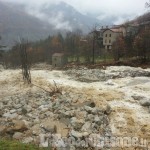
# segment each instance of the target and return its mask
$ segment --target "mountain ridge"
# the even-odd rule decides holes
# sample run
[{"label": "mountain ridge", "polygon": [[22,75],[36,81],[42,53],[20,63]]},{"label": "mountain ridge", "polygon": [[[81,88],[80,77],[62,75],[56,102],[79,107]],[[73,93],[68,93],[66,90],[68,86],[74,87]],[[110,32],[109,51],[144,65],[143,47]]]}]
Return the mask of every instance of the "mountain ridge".
[{"label": "mountain ridge", "polygon": [[2,36],[2,40],[0,42],[4,45],[9,45],[9,46],[13,45],[18,41],[18,37],[25,38],[26,38],[31,41],[34,41],[46,38],[48,35],[52,35],[61,32],[63,33],[67,31],[74,31],[77,29],[83,30],[84,33],[87,33],[92,25],[99,20],[92,18],[85,15],[83,15],[77,11],[71,6],[63,2],[60,3],[56,5],[57,4],[49,5],[49,7],[46,5],[42,5],[39,11],[35,9],[32,10],[36,12],[31,12],[30,13],[31,9],[27,9],[26,5],[10,3],[8,2],[4,2],[0,1],[0,35]]},{"label": "mountain ridge", "polygon": [[[71,31],[72,32],[77,30],[78,29],[84,33],[82,34],[86,34],[91,31],[96,24],[98,24],[98,26],[111,25],[112,25],[113,21],[117,20],[119,19],[115,16],[110,16],[106,17],[105,14],[100,14],[94,18],[94,16],[90,14],[85,15],[76,10],[74,7],[64,2],[56,3],[57,4],[43,3],[42,5],[36,6],[19,3],[15,3],[5,2],[0,0],[0,35],[2,38],[2,40],[0,40],[0,44],[5,45],[11,46],[15,44],[18,40],[18,37],[27,39],[30,41],[35,41],[46,38],[50,35],[52,35],[56,34],[60,31],[64,36],[67,31]],[[100,17],[104,15],[104,19]],[[123,17],[126,18],[126,16]]]}]

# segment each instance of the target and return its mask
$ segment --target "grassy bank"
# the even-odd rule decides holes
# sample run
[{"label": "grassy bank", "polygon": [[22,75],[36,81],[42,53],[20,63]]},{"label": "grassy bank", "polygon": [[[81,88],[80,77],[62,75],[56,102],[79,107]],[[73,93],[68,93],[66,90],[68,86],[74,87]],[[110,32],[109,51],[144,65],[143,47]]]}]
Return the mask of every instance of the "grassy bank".
[{"label": "grassy bank", "polygon": [[0,150],[50,150],[50,148],[39,148],[38,146],[31,144],[24,144],[20,142],[12,140],[0,140]]}]

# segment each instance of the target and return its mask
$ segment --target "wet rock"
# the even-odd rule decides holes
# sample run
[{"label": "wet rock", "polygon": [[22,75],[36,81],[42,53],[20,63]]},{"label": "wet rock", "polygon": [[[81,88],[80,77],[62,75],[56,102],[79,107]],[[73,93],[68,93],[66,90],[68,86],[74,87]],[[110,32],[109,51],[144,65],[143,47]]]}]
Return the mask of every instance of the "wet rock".
[{"label": "wet rock", "polygon": [[4,100],[6,101],[3,101],[3,105],[7,105],[8,104],[8,100]]},{"label": "wet rock", "polygon": [[1,136],[5,134],[7,129],[6,130],[6,126],[0,126],[0,136]]},{"label": "wet rock", "polygon": [[145,99],[147,98],[140,100],[140,104],[143,106],[150,106],[150,99]]},{"label": "wet rock", "polygon": [[86,119],[89,121],[92,121],[94,119],[94,115],[92,114],[88,114]]},{"label": "wet rock", "polygon": [[0,109],[1,111],[4,107],[3,103],[1,101],[0,103]]},{"label": "wet rock", "polygon": [[108,115],[112,112],[112,110],[110,106],[111,105],[107,105],[106,110],[103,112]]},{"label": "wet rock", "polygon": [[16,112],[18,110],[14,109],[12,110],[10,110],[11,115],[12,114]]},{"label": "wet rock", "polygon": [[22,104],[14,104],[13,108],[14,107],[16,109],[18,109],[22,107]]},{"label": "wet rock", "polygon": [[[7,102],[9,105],[5,105],[1,106],[6,110],[2,114],[5,120],[13,118],[12,115],[16,114],[17,122],[13,121],[10,121],[10,125],[7,126],[7,129],[3,128],[0,133],[6,133],[11,134],[14,139],[22,139],[23,142],[26,143],[34,142],[37,137],[39,138],[39,134],[43,133],[46,134],[50,134],[61,133],[62,137],[63,136],[68,138],[69,132],[71,137],[79,138],[84,139],[81,137],[88,137],[92,133],[98,133],[99,131],[104,132],[100,130],[102,124],[100,124],[105,122],[103,119],[104,114],[104,110],[102,110],[96,106],[95,102],[91,101],[91,96],[82,94],[77,90],[74,94],[73,89],[69,88],[65,94],[66,95],[56,95],[52,99],[52,97],[47,100],[49,96],[50,95],[40,94],[44,91],[37,93],[31,93],[31,96],[27,96],[27,99],[21,100],[22,95],[18,95],[17,101],[15,96],[13,100]],[[45,136],[45,139],[41,145],[45,145],[48,146],[47,140]],[[28,121],[29,124],[27,124],[23,121],[23,119]],[[61,145],[63,143],[59,142],[55,144]],[[109,109],[107,113],[109,115]],[[43,126],[40,126],[42,122]],[[106,126],[104,124],[104,129]],[[55,125],[57,128],[56,130]]]},{"label": "wet rock", "polygon": [[23,133],[19,132],[15,132],[13,136],[13,139],[17,140],[21,140],[23,136]]},{"label": "wet rock", "polygon": [[88,101],[83,104],[92,108],[93,108],[97,105],[93,102],[89,101]]},{"label": "wet rock", "polygon": [[54,140],[53,145],[55,148],[56,146],[58,150],[62,150],[67,148],[65,148],[66,146],[66,145],[62,138],[60,134],[54,134],[53,137],[53,142]]},{"label": "wet rock", "polygon": [[24,107],[25,111],[26,109],[28,113],[32,111],[32,107],[30,105],[26,105],[28,106]]},{"label": "wet rock", "polygon": [[90,134],[87,132],[83,132],[81,133],[74,130],[71,131],[71,136],[74,136],[72,137],[79,138],[86,137]]},{"label": "wet rock", "polygon": [[39,108],[39,109],[41,112],[45,112],[48,111],[48,106],[46,105],[41,105]]},{"label": "wet rock", "polygon": [[70,125],[70,119],[68,118],[61,118],[60,121],[61,122],[68,126]]},{"label": "wet rock", "polygon": [[6,112],[8,113],[4,113],[3,116],[3,117],[11,119],[14,119],[18,117],[18,114],[16,113],[11,114],[10,112]]},{"label": "wet rock", "polygon": [[93,109],[94,108],[92,108],[88,106],[84,106],[85,111],[88,111],[86,112],[91,113]]},{"label": "wet rock", "polygon": [[35,119],[37,118],[37,115],[35,114],[29,113],[28,112],[26,116],[30,118]]},{"label": "wet rock", "polygon": [[108,80],[106,83],[106,85],[114,86],[115,84],[115,82],[114,84],[112,80]]},{"label": "wet rock", "polygon": [[94,133],[98,131],[99,129],[99,125],[98,124],[94,122],[94,124],[93,122],[91,126],[92,128],[92,132],[94,132]]},{"label": "wet rock", "polygon": [[75,146],[71,145],[69,148],[69,150],[76,150]]},{"label": "wet rock", "polygon": [[72,118],[71,119],[71,124],[74,129],[78,131],[79,130],[81,129],[84,123],[84,121],[85,120],[81,119],[80,120],[75,117],[74,117]]},{"label": "wet rock", "polygon": [[93,108],[91,112],[93,115],[97,115],[99,111],[96,107],[94,108]]},{"label": "wet rock", "polygon": [[138,100],[139,101],[145,98],[142,96],[138,96],[134,95],[132,97],[134,100]]},{"label": "wet rock", "polygon": [[34,139],[31,137],[26,137],[21,141],[26,144],[32,143]]},{"label": "wet rock", "polygon": [[94,119],[95,123],[98,125],[100,125],[102,122],[102,118],[97,115],[96,115]]},{"label": "wet rock", "polygon": [[23,107],[21,111],[23,115],[26,115],[28,111],[26,111],[28,110],[24,108]]},{"label": "wet rock", "polygon": [[39,147],[40,141],[39,135],[38,135],[34,137],[34,144],[38,145]]},{"label": "wet rock", "polygon": [[101,134],[96,134],[92,133],[94,134],[90,134],[88,140],[89,146],[92,147],[96,147],[97,149],[100,148],[98,149],[102,148],[102,144],[101,143],[102,139],[100,135]]},{"label": "wet rock", "polygon": [[32,126],[32,135],[37,136],[41,133],[41,129],[39,124],[36,124]]},{"label": "wet rock", "polygon": [[54,113],[53,113],[49,111],[45,112],[44,115],[47,115],[45,116],[49,117],[53,118],[54,117]]},{"label": "wet rock", "polygon": [[39,124],[40,123],[40,119],[37,117],[38,118],[34,119],[34,124]]},{"label": "wet rock", "polygon": [[91,131],[91,122],[84,122],[86,123],[82,126],[81,131],[86,132],[84,131],[89,131],[87,132]]},{"label": "wet rock", "polygon": [[87,113],[86,111],[81,111],[81,109],[79,109],[76,111],[76,115],[74,115],[78,118],[82,119],[86,119]]},{"label": "wet rock", "polygon": [[3,111],[0,110],[0,117],[4,116],[3,115]]},{"label": "wet rock", "polygon": [[53,133],[57,133],[57,129],[56,125],[50,125],[46,124],[48,125],[42,125],[41,123],[40,127],[47,133],[48,132]]},{"label": "wet rock", "polygon": [[13,120],[12,122],[13,126],[7,128],[7,133],[10,133],[11,134],[15,132],[22,132],[28,130],[28,129],[24,121],[18,120]]},{"label": "wet rock", "polygon": [[[75,79],[79,81],[86,82],[87,82],[104,81],[117,78],[132,77],[136,77],[145,76],[149,77],[150,76],[150,72],[137,68],[131,68],[133,67],[127,68],[121,68],[117,67],[120,69],[112,68],[114,67],[110,67],[106,70],[98,69],[82,69],[84,68],[79,69],[75,69],[67,70],[65,73]],[[115,85],[111,82],[106,83],[109,85]]]},{"label": "wet rock", "polygon": [[77,80],[81,81],[82,82],[94,82],[99,81],[100,75],[104,74],[99,70],[95,69],[83,69],[75,70],[73,69],[71,70],[66,71],[66,75],[67,74],[72,77],[76,79]]},{"label": "wet rock", "polygon": [[76,114],[75,113],[74,111],[64,111],[63,113],[65,117],[71,118],[72,117]]},{"label": "wet rock", "polygon": [[105,116],[102,116],[102,120],[103,124],[107,126],[108,124],[109,126],[109,117],[108,119],[107,115],[103,115]]},{"label": "wet rock", "polygon": [[45,137],[47,136],[45,134],[41,134],[39,135],[40,141],[39,147],[45,147],[45,148],[49,146],[49,139]]}]

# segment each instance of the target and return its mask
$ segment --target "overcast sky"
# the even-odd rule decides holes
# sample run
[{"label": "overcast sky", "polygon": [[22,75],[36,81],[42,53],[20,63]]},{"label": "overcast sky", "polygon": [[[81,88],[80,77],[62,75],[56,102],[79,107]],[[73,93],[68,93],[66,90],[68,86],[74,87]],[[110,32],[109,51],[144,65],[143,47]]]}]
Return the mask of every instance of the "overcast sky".
[{"label": "overcast sky", "polygon": [[[118,16],[118,19],[120,16],[120,22],[124,19],[130,19],[134,17],[143,14],[145,11],[146,13],[145,3],[149,0],[2,0],[5,1],[23,3],[34,4],[34,6],[36,6],[41,5],[41,4],[46,2],[51,3],[57,3],[61,1],[63,1],[71,5],[77,9],[79,11],[84,14],[91,14],[95,15],[101,19],[103,17]],[[128,18],[123,18],[123,16],[128,16]]]}]

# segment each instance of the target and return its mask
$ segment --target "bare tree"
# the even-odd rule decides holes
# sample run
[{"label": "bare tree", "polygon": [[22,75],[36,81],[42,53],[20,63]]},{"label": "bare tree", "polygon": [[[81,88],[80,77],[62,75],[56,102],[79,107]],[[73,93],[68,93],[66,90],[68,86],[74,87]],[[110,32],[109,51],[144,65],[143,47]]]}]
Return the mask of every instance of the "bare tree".
[{"label": "bare tree", "polygon": [[97,36],[96,32],[97,34],[97,25],[95,24],[92,29],[90,33],[92,33],[92,40],[93,38],[92,43],[92,63],[95,64],[95,48]]},{"label": "bare tree", "polygon": [[22,39],[20,45],[19,44],[20,51],[21,63],[22,69],[22,73],[24,81],[28,83],[29,85],[31,82],[31,80],[30,67],[27,55],[27,52],[28,42],[26,42],[26,41]]},{"label": "bare tree", "polygon": [[[99,56],[100,49],[102,46],[100,36],[99,25],[97,24],[95,24],[92,29],[90,33],[91,35],[92,33],[92,40],[93,38],[92,43],[92,63],[95,64],[95,57],[97,53]],[[97,51],[98,49],[98,53]]]},{"label": "bare tree", "polygon": [[[3,66],[5,69],[5,61],[4,57],[5,55],[5,50],[2,49],[7,47],[6,46],[0,45],[0,62]],[[2,39],[0,35],[0,41]]]}]

